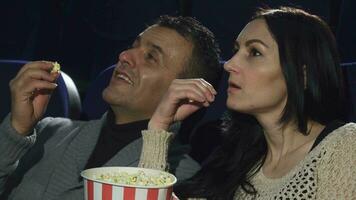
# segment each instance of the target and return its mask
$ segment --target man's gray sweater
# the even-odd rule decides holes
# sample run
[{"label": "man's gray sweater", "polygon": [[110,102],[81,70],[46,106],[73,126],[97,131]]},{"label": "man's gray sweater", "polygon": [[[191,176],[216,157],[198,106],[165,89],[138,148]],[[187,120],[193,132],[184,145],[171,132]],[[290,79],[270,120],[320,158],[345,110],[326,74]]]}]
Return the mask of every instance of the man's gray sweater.
[{"label": "man's gray sweater", "polygon": [[[73,121],[69,119],[61,118],[46,118],[40,121],[36,126],[33,133],[29,136],[25,137],[19,135],[11,126],[9,114],[0,125],[0,194],[1,200],[9,199],[14,200],[52,200],[56,199],[67,200],[77,200],[84,199],[83,182],[80,175],[96,144],[103,125],[106,119],[106,113],[100,120],[88,121]],[[177,143],[177,145],[172,145],[168,158],[172,172],[176,174],[178,180],[183,180],[193,175],[199,168],[198,164],[185,154],[185,148]],[[103,166],[137,166],[139,162],[142,146],[142,137],[131,143],[126,146],[107,162]]]}]

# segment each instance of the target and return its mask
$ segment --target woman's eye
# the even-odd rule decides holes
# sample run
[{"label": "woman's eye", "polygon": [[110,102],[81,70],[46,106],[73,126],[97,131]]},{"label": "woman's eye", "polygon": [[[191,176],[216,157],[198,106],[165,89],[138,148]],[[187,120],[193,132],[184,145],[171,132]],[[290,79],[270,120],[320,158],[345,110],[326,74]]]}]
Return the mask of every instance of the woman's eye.
[{"label": "woman's eye", "polygon": [[250,54],[253,56],[260,56],[261,54],[257,49],[253,48],[252,47]]},{"label": "woman's eye", "polygon": [[257,49],[253,48],[252,48],[250,52],[250,55],[255,57],[256,56],[261,56],[262,55]]}]

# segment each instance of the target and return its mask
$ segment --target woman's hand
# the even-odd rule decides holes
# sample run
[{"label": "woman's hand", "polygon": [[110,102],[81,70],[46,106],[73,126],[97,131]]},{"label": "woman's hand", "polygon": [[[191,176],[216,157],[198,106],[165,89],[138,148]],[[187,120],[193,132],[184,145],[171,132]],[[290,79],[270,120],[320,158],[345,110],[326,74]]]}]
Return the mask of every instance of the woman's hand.
[{"label": "woman's hand", "polygon": [[173,192],[171,200],[179,200],[179,199]]},{"label": "woman's hand", "polygon": [[172,83],[166,93],[163,97],[161,101],[151,119],[148,125],[148,129],[163,130],[167,130],[170,125],[174,122],[183,120],[190,115],[202,107],[206,107],[210,105],[210,103],[214,101],[216,92],[212,85],[203,79],[175,79]]},{"label": "woman's hand", "polygon": [[30,62],[23,66],[16,76],[10,81],[11,101],[11,123],[13,127],[16,131],[22,135],[27,135],[32,129],[34,125],[38,122],[45,112],[48,104],[51,92],[58,86],[54,83],[60,74],[58,72],[54,73],[49,73],[53,67],[53,63],[45,61],[37,61],[35,62]]}]

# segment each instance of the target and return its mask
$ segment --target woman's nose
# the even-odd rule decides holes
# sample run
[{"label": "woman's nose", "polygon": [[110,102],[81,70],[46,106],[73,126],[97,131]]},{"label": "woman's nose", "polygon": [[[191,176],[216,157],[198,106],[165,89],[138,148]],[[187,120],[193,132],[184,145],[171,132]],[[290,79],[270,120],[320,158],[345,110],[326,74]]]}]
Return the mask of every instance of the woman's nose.
[{"label": "woman's nose", "polygon": [[225,62],[223,68],[224,66],[224,70],[228,72],[232,70],[231,61],[231,59]]},{"label": "woman's nose", "polygon": [[234,61],[234,57],[232,57],[232,58],[224,63],[224,70],[230,73],[233,72],[237,73],[239,72],[239,68],[235,60]]}]

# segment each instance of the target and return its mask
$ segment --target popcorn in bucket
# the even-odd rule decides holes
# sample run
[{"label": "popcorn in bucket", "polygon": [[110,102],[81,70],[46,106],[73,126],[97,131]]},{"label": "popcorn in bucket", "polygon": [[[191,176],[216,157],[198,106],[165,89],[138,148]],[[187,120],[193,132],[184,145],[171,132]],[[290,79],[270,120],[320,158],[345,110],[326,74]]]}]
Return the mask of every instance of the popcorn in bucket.
[{"label": "popcorn in bucket", "polygon": [[169,200],[173,199],[172,194],[172,188],[177,180],[175,176],[169,173],[157,170],[131,167],[102,167],[98,168],[87,169],[80,174],[84,179],[84,188],[85,200]]}]

